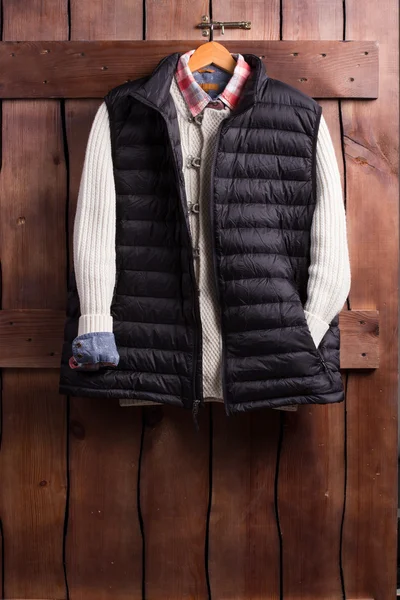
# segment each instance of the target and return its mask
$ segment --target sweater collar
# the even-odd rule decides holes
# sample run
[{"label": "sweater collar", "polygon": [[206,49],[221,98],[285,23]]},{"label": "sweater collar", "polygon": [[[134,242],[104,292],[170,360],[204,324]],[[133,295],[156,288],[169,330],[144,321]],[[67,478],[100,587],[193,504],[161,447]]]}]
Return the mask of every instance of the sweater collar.
[{"label": "sweater collar", "polygon": [[[171,83],[177,69],[182,52],[177,52],[165,56],[158,64],[149,77],[146,77],[143,82],[132,95],[142,98],[144,102],[151,104],[168,118],[172,118],[173,114],[169,108],[171,99],[170,92]],[[238,102],[231,112],[232,117],[237,113],[245,110],[255,104],[259,99],[263,88],[268,77],[266,73],[265,66],[261,58],[256,55],[248,53],[243,53],[243,59],[251,66],[251,71],[244,84]]]}]

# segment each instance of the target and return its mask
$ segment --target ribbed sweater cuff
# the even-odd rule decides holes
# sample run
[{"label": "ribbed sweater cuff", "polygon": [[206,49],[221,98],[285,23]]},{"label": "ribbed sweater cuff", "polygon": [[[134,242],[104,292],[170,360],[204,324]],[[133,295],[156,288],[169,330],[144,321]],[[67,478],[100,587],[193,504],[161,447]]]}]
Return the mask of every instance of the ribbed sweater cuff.
[{"label": "ribbed sweater cuff", "polygon": [[317,349],[322,339],[329,328],[329,324],[321,319],[315,315],[305,310],[305,314],[307,323],[311,333],[311,335],[316,346]]},{"label": "ribbed sweater cuff", "polygon": [[80,316],[79,320],[78,335],[81,335],[86,333],[101,332],[113,332],[113,319],[111,315],[99,314],[88,314]]}]

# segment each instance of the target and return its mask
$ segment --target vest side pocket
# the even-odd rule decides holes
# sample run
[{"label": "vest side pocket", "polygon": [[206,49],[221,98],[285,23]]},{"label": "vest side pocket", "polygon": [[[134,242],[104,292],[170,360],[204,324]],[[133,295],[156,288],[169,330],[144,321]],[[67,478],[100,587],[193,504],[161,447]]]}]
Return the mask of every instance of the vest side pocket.
[{"label": "vest side pocket", "polygon": [[334,383],[334,379],[331,371],[325,360],[321,351],[318,347],[316,350],[316,351],[319,357],[321,363],[323,367],[327,373],[333,383]]}]

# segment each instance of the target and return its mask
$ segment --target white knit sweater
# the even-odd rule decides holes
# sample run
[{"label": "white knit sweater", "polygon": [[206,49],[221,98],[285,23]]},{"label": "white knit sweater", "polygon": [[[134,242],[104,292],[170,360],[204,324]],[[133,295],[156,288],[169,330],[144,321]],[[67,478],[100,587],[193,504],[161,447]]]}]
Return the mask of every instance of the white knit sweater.
[{"label": "white knit sweater", "polygon": [[[115,248],[116,207],[108,112],[104,102],[96,114],[89,137],[81,180],[74,226],[74,266],[81,309],[78,334],[103,331],[112,332],[113,326],[110,308],[116,277]],[[201,124],[194,122],[174,77],[171,86],[171,94],[177,110],[183,157],[185,185],[189,207],[190,224],[193,246],[198,247],[200,256],[194,263],[200,293],[199,298],[203,340],[203,383],[205,399],[221,400],[221,343],[218,310],[214,284],[208,210],[209,206],[210,162],[218,124],[231,112],[228,107],[221,110],[206,107]],[[333,145],[325,119],[322,114],[317,141],[316,168],[317,200],[312,223],[309,275],[305,316],[316,348],[325,334],[333,317],[342,309],[350,288],[350,266],[347,241],[346,222],[340,176]],[[201,158],[199,168],[186,167],[189,156]],[[199,213],[190,209],[196,202],[199,206]],[[134,403],[128,400],[120,403],[125,405]]]}]

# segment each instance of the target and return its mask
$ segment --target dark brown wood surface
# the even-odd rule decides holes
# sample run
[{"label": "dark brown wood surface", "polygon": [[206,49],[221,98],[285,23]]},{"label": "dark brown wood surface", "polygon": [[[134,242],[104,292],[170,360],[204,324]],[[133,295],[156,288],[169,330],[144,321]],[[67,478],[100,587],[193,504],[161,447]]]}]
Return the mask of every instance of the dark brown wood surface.
[{"label": "dark brown wood surface", "polygon": [[[0,506],[3,536],[3,598],[54,598],[64,600],[66,593],[63,563],[63,536],[67,490],[65,398],[58,394],[58,371],[6,370],[2,373],[2,440],[0,460]],[[66,253],[64,216],[66,197],[66,177],[60,107],[58,101],[23,100],[2,103],[2,162],[0,176],[0,224],[3,309],[45,309],[60,310],[64,307],[66,290],[65,283]],[[62,0],[47,0],[45,11],[40,0],[34,0],[28,4],[4,0],[2,4],[3,39],[50,39],[66,39],[68,34],[67,3]]]},{"label": "dark brown wood surface", "polygon": [[253,599],[274,600],[279,598],[281,558],[279,527],[276,517],[275,480],[277,475],[280,422],[285,417],[277,411],[266,410],[261,413],[244,415],[227,418],[223,407],[215,404],[212,408],[213,416],[212,488],[209,536],[209,567],[212,598],[228,598],[232,600]]},{"label": "dark brown wood surface", "polygon": [[[344,461],[344,404],[332,406],[308,406],[294,415],[286,414],[282,445],[282,453],[278,484],[278,502],[280,522],[283,538],[282,566],[283,570],[283,598],[294,598],[334,600],[342,597],[340,551],[341,543],[340,532],[344,503],[345,466]],[[297,39],[341,39],[343,20],[341,0],[333,0],[326,9],[328,14],[322,15],[322,6],[316,3],[308,4],[309,12],[303,10],[305,2],[292,2],[283,0],[283,37]],[[329,129],[334,144],[336,156],[343,183],[343,171],[338,104],[336,100],[321,100],[324,117]]]},{"label": "dark brown wood surface", "polygon": [[[190,600],[392,600],[395,588],[398,226],[397,137],[398,60],[394,2],[304,0],[238,3],[227,0],[116,1],[34,0],[28,4],[3,0],[3,41],[0,45],[0,97],[23,99],[2,102],[2,164],[0,174],[0,241],[2,280],[0,322],[0,364],[2,371],[2,439],[0,459],[1,578],[4,598],[60,600]],[[72,231],[84,154],[90,127],[102,95],[123,80],[149,73],[159,59],[173,51],[196,46],[206,40],[194,26],[212,8],[213,19],[252,20],[252,30],[215,31],[214,39],[225,43],[231,52],[255,52],[264,55],[268,73],[320,99],[335,146],[345,194],[352,267],[352,288],[349,301],[340,314],[341,360],[347,403],[334,406],[302,406],[295,414],[269,410],[228,418],[220,404],[210,404],[200,413],[200,433],[195,432],[190,412],[166,407],[120,407],[117,401],[62,397],[58,392],[58,370],[65,314],[67,272],[72,267]],[[66,100],[45,100],[52,95]]]},{"label": "dark brown wood surface", "polygon": [[4,569],[4,598],[28,599],[37,598],[49,598],[66,599],[63,566],[63,533],[67,490],[66,467],[66,442],[65,399],[55,393],[58,377],[57,371],[35,370],[5,370],[3,374],[2,405],[2,441],[0,457],[0,510],[2,526]]},{"label": "dark brown wood surface", "polygon": [[[144,424],[140,487],[140,499],[145,541],[145,570],[146,598],[161,600],[168,598],[195,598],[199,600],[207,600],[207,586],[205,552],[209,490],[209,451],[208,406],[200,421],[200,432],[196,435],[190,411],[181,411],[175,407],[144,408]],[[138,408],[126,407],[120,410],[137,414]]]},{"label": "dark brown wood surface", "polygon": [[[142,425],[140,410],[124,412],[116,400],[109,401],[84,398],[71,398],[69,420],[69,465],[70,469],[69,522],[66,543],[66,575],[70,600],[140,599],[142,594],[143,546],[140,528],[137,489],[140,462]],[[70,6],[71,25],[70,36],[72,40],[83,38],[88,40],[105,39],[115,40],[120,38],[141,36],[142,6],[137,0],[130,3],[108,2],[79,2],[72,0]],[[69,196],[67,225],[70,269],[73,263],[72,241],[73,227],[84,155],[91,124],[99,104],[99,100],[66,100],[64,110],[68,163]]]},{"label": "dark brown wood surface", "polygon": [[[0,43],[0,98],[71,98],[102,97],[113,87],[127,80],[147,75],[165,55],[174,52],[182,52],[202,43],[198,38],[192,42],[176,38],[169,41],[119,41],[93,41],[12,44],[14,43]],[[344,43],[339,41],[243,41],[232,41],[229,46],[230,52],[253,53],[263,57],[269,75],[282,80],[317,98],[376,98],[378,94],[378,44],[374,41]],[[226,30],[226,39],[231,31]]]},{"label": "dark brown wood surface", "polygon": [[[0,310],[0,367],[39,368],[59,368],[65,318],[65,312],[48,309],[21,309],[17,310]],[[379,367],[379,313],[373,310],[359,311],[343,310],[340,315],[341,349],[341,369],[373,369]],[[71,193],[69,229],[70,249],[70,265],[72,260],[72,226],[76,205],[76,201],[80,170],[82,165],[85,144],[80,143],[81,137],[87,138],[85,132],[97,106],[97,101],[84,103],[70,100],[66,108],[68,136],[72,147],[76,148],[76,159],[70,160]],[[84,132],[82,137],[80,130]]]},{"label": "dark brown wood surface", "polygon": [[140,409],[124,413],[116,400],[81,398],[71,403],[69,426],[69,487],[68,524],[66,542],[66,574],[70,600],[96,600],[108,598],[140,598],[142,585],[142,540],[138,516],[137,485],[140,455],[141,423]]},{"label": "dark brown wood surface", "polygon": [[384,0],[378,3],[369,0],[361,5],[356,0],[346,0],[346,39],[361,39],[373,36],[380,41],[380,97],[372,103],[362,101],[342,103],[343,136],[346,162],[347,202],[353,281],[349,299],[349,308],[375,308],[379,310],[381,357],[379,369],[368,374],[349,372],[347,399],[347,484],[346,507],[343,536],[343,560],[346,589],[349,597],[372,597],[376,600],[393,599],[396,582],[396,571],[393,567],[396,561],[397,471],[398,350],[398,228],[399,218],[398,157],[399,123],[398,102],[399,89],[398,80],[398,26],[394,27],[399,7],[395,0]]}]

